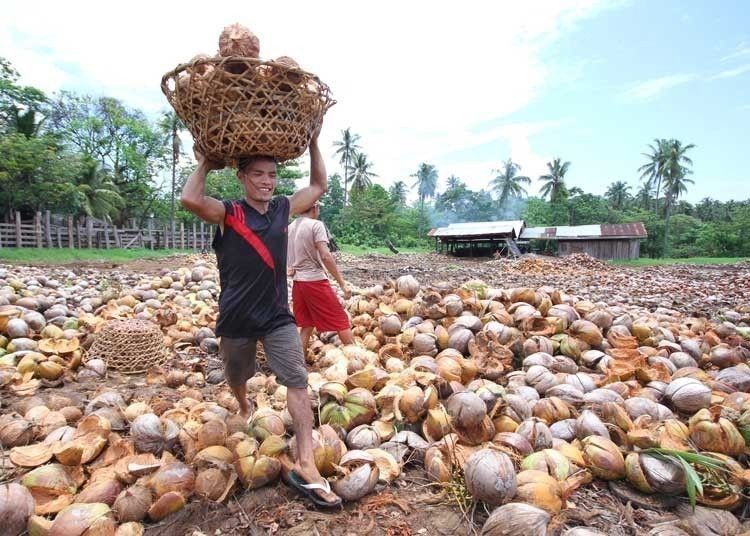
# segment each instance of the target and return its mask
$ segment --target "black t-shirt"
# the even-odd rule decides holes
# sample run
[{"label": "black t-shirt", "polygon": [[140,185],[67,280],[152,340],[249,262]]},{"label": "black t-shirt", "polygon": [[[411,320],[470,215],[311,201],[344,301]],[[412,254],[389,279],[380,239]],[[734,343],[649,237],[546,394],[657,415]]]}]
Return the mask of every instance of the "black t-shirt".
[{"label": "black t-shirt", "polygon": [[261,214],[244,200],[236,201],[223,201],[226,212],[223,234],[218,228],[212,245],[216,252],[220,278],[221,292],[219,300],[219,316],[217,321],[216,332],[218,336],[259,338],[284,325],[295,322],[288,303],[286,268],[287,264],[287,231],[290,207],[289,199],[285,196],[278,196],[271,199],[266,214]]}]

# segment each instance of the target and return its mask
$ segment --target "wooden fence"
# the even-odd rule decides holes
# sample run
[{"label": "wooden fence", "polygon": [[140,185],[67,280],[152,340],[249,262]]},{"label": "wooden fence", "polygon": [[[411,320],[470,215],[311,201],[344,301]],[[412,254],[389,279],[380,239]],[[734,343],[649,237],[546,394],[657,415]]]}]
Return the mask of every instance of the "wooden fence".
[{"label": "wooden fence", "polygon": [[85,218],[81,221],[75,221],[72,216],[53,216],[47,210],[44,214],[38,211],[32,221],[22,221],[20,213],[15,211],[14,223],[0,223],[0,248],[12,247],[61,248],[98,248],[102,249],[119,248],[178,249],[197,250],[210,249],[216,227],[202,222],[187,225],[183,222],[176,222],[174,233],[169,227],[169,223],[156,223],[150,220],[146,229],[134,227],[117,227],[92,218]]}]

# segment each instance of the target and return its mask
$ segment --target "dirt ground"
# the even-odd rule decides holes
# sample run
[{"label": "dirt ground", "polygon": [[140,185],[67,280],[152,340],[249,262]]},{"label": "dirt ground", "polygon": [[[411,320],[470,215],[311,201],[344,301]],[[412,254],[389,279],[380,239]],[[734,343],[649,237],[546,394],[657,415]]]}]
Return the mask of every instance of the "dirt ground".
[{"label": "dirt ground", "polygon": [[[612,266],[589,258],[565,259],[526,257],[516,260],[470,260],[430,254],[386,256],[378,255],[355,256],[339,255],[339,263],[347,280],[359,288],[383,283],[409,272],[425,285],[446,281],[458,285],[475,278],[503,288],[550,285],[591,300],[622,301],[645,306],[674,308],[687,313],[714,317],[727,309],[750,308],[750,263],[722,266],[667,266],[640,268]],[[488,512],[480,510],[464,512],[442,492],[428,483],[421,468],[407,468],[406,472],[393,484],[357,503],[345,505],[343,509],[333,512],[317,511],[282,483],[253,491],[238,490],[225,504],[192,500],[187,507],[158,524],[147,526],[147,535],[187,535],[270,534],[347,536],[364,534],[389,536],[479,534]],[[569,498],[569,507],[553,520],[551,534],[557,536],[570,527],[587,526],[613,536],[644,536],[654,524],[675,519],[662,507],[645,508],[615,494],[602,482],[579,489]],[[73,272],[91,274],[91,269],[153,275],[186,264],[183,255],[160,259],[140,260],[124,264],[76,263],[65,266]],[[142,400],[150,392],[144,375],[128,376],[111,374],[105,386],[116,387],[127,400],[137,393]],[[61,388],[62,393],[91,399],[97,386],[84,383],[70,383]],[[192,356],[179,356],[182,366],[192,359],[192,367],[201,368],[205,362]],[[216,386],[207,386],[203,391],[208,397]],[[15,399],[3,400],[3,406],[13,406]],[[159,385],[159,392],[163,397],[164,387]],[[172,389],[176,400],[180,394]]]},{"label": "dirt ground", "polygon": [[[338,253],[338,262],[346,280],[359,288],[385,283],[407,273],[414,275],[423,284],[427,285],[443,282],[460,285],[471,279],[480,279],[492,286],[504,288],[551,286],[592,301],[620,302],[652,308],[665,307],[696,316],[713,317],[727,309],[740,308],[750,309],[750,262],[725,265],[675,265],[640,267],[630,267],[614,265],[588,257],[576,255],[564,258],[545,257],[530,255],[510,260],[470,259],[434,254],[367,255],[357,256]],[[186,256],[177,255],[161,259],[144,259],[122,264],[104,263],[74,263],[66,266],[75,272],[93,268],[100,270],[126,270],[132,273],[155,274],[180,266]],[[207,254],[205,258],[214,261],[213,255]]]}]

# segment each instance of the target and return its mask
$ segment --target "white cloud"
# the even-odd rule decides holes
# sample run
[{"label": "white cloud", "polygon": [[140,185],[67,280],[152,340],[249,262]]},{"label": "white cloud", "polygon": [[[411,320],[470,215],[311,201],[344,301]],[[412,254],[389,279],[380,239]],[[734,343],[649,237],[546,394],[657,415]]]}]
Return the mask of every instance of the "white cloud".
[{"label": "white cloud", "polygon": [[[329,148],[341,129],[349,127],[361,135],[361,142],[384,183],[407,178],[423,160],[436,162],[444,179],[451,171],[473,181],[498,166],[507,153],[482,163],[449,154],[488,143],[510,143],[510,156],[524,163],[524,172],[534,175],[548,158],[534,153],[529,137],[554,123],[512,124],[478,131],[477,124],[497,121],[529,105],[543,89],[550,71],[541,58],[541,51],[578,22],[600,11],[600,0],[542,0],[532,3],[508,3],[423,1],[366,3],[337,2],[317,3],[297,1],[258,3],[216,0],[209,5],[191,0],[179,4],[137,0],[125,7],[97,10],[59,2],[33,0],[4,6],[0,30],[0,50],[22,72],[24,82],[52,91],[62,88],[111,95],[153,114],[168,107],[158,87],[163,73],[199,52],[214,52],[221,27],[237,20],[249,25],[260,37],[263,57],[290,55],[330,85],[338,102],[328,114],[320,143]],[[339,167],[329,154],[329,172]]]},{"label": "white cloud", "polygon": [[648,100],[656,97],[661,93],[692,81],[698,77],[694,74],[676,74],[657,78],[637,83],[626,90],[624,94],[627,99],[632,100]]},{"label": "white cloud", "polygon": [[724,62],[742,58],[750,57],[750,44],[744,42],[740,42],[735,48],[732,52],[728,54],[720,59]]},{"label": "white cloud", "polygon": [[746,64],[733,69],[725,70],[711,77],[710,80],[733,78],[741,75],[745,73],[750,72],[750,64]]}]

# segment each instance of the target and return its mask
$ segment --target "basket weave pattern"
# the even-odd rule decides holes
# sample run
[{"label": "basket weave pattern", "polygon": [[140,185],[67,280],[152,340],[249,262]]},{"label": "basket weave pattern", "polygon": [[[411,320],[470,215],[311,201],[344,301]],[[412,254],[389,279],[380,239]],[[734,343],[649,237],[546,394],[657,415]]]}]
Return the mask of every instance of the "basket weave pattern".
[{"label": "basket weave pattern", "polygon": [[335,102],[331,97],[329,88],[313,74],[274,62],[245,57],[234,56],[200,59],[181,65],[163,76],[161,88],[176,113],[194,137],[196,149],[210,159],[235,167],[240,158],[252,155],[270,155],[281,161],[297,158],[304,153],[314,132],[321,124],[325,113]]},{"label": "basket weave pattern", "polygon": [[162,365],[168,357],[164,343],[164,337],[159,326],[151,322],[135,319],[108,321],[98,333],[89,352],[89,358],[99,358],[105,361],[107,368],[128,374],[141,373],[154,366]]}]

